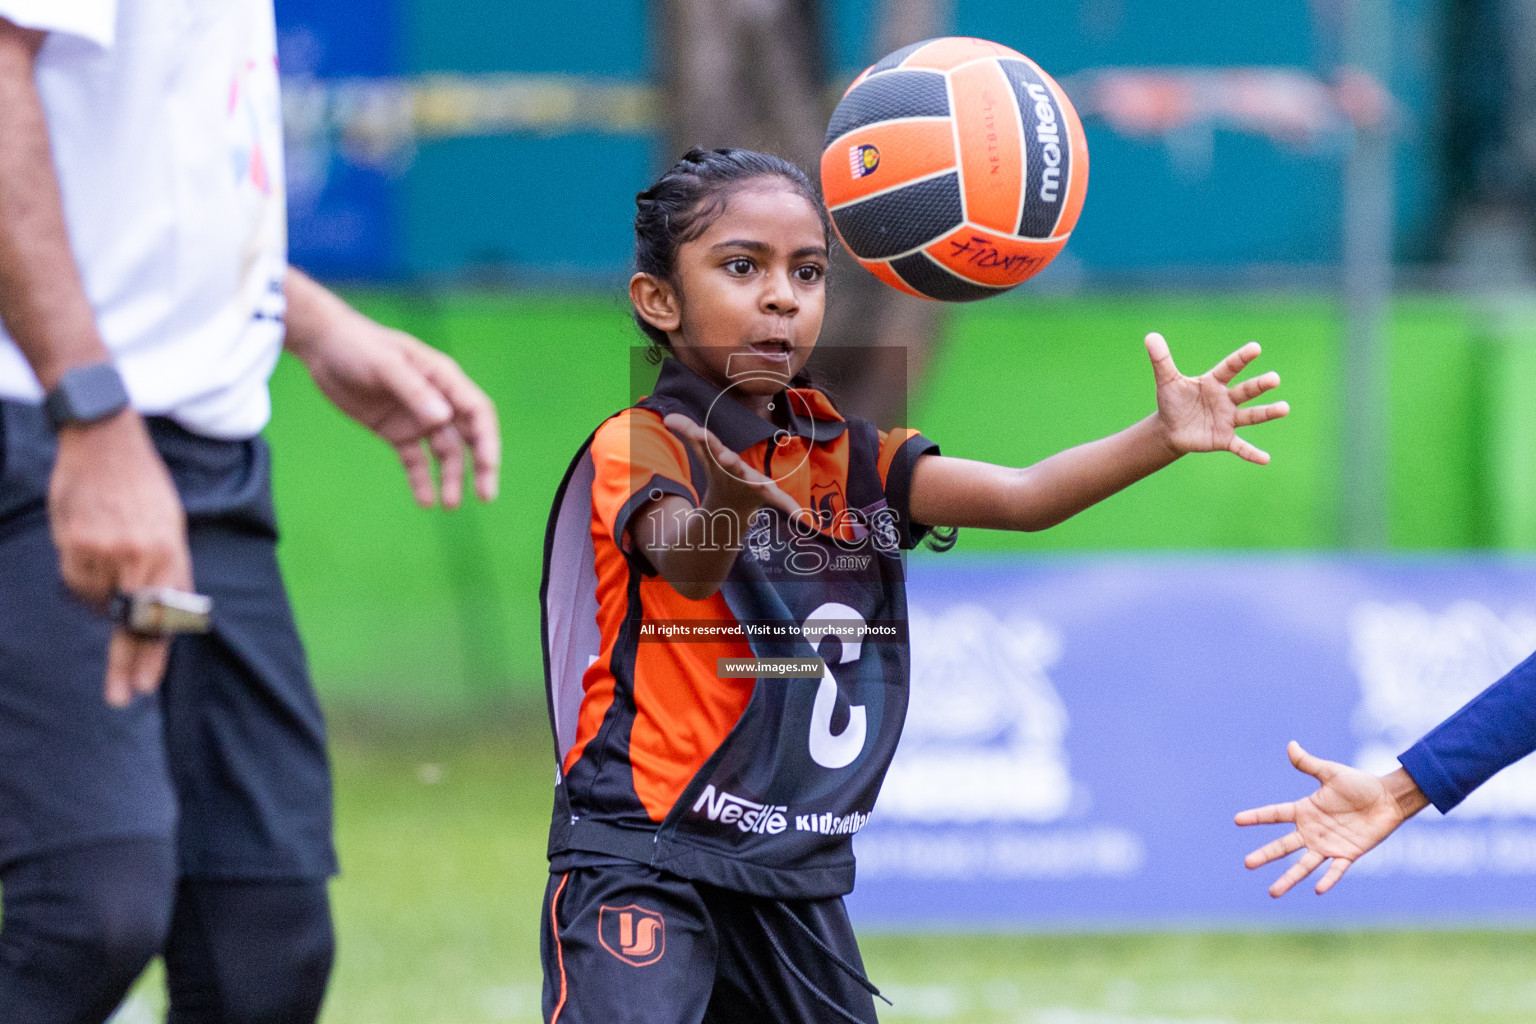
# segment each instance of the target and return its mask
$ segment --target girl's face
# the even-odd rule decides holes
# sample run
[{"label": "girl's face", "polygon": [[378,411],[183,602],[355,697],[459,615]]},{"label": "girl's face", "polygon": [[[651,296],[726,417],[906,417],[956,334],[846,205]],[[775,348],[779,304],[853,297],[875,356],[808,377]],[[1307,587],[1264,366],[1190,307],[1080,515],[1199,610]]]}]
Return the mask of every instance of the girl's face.
[{"label": "girl's face", "polygon": [[730,194],[725,208],[699,237],[678,247],[672,282],[638,273],[631,282],[631,298],[642,317],[668,334],[675,357],[722,389],[734,386],[733,394],[755,409],[783,387],[803,366],[814,348],[823,318],[828,253],[821,220],[806,198],[778,179],[766,178],[746,183]]}]

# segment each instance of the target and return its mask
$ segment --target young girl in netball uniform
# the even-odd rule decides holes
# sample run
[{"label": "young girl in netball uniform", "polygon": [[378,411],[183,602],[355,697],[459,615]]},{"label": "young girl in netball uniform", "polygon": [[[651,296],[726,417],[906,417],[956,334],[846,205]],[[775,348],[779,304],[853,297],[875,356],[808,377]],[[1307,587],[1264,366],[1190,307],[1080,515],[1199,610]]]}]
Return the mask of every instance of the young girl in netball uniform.
[{"label": "young girl in netball uniform", "polygon": [[1269,457],[1235,436],[1234,429],[1287,415],[1285,403],[1243,408],[1279,382],[1274,373],[1231,384],[1260,351],[1249,343],[1200,378],[1180,375],[1161,336],[1146,337],[1156,382],[1157,411],[1124,431],[1017,469],[944,456],[922,434],[845,417],[802,373],[822,323],[830,233],[823,209],[804,174],[778,158],[741,150],[691,151],[637,200],[636,262],[629,292],[640,327],[667,356],[652,394],[601,424],[572,462],[549,518],[542,592],[547,683],[559,765],[543,926],[545,1020],[559,1024],[875,1021],[873,997],[842,902],[855,880],[851,838],[869,816],[900,731],[907,702],[908,667],[902,554],[937,526],[1035,530],[1054,525],[1190,452],[1225,450],[1262,465]]}]

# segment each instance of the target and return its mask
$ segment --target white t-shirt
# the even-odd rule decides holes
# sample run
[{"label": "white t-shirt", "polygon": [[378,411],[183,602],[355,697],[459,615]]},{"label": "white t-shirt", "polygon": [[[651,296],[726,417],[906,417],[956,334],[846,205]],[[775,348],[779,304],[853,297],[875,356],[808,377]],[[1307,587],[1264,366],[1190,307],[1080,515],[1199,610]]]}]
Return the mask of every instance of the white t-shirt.
[{"label": "white t-shirt", "polygon": [[[102,337],[124,378],[134,406],[143,413],[170,416],[195,433],[222,438],[252,437],[271,414],[267,383],[282,348],[286,233],[281,119],[272,0],[0,0],[0,13],[18,25],[50,32],[37,58],[36,83],[47,118],[69,237]],[[17,346],[0,330],[0,397],[40,402],[43,391]]]}]

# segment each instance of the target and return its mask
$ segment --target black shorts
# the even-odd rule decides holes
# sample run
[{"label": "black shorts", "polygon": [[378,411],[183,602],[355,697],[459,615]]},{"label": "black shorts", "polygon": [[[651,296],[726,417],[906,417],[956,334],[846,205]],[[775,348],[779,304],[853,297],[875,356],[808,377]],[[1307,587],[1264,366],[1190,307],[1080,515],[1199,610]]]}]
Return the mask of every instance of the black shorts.
[{"label": "black shorts", "polygon": [[636,863],[614,861],[552,874],[544,901],[541,945],[544,973],[543,1008],[546,1024],[845,1024],[872,1024],[876,1019],[873,998],[842,898],[782,901],[750,896],[689,881]]},{"label": "black shorts", "polygon": [[262,440],[220,441],[194,435],[167,420],[148,420],[151,435],[170,471],[186,510],[195,586],[215,599],[213,633],[175,639],[160,694],[114,710],[102,699],[109,622],[71,597],[61,578],[45,505],[56,445],[38,406],[0,400],[0,865],[46,851],[114,837],[175,835],[184,877],[320,879],[336,872],[331,833],[331,791],[323,721],[278,569],[268,450]]}]

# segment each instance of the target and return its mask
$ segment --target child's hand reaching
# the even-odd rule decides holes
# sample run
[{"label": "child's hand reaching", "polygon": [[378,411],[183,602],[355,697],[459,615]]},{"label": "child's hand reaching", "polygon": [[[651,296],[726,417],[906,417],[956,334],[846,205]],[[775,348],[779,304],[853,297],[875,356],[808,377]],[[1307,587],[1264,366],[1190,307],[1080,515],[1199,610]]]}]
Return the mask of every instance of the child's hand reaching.
[{"label": "child's hand reaching", "polygon": [[706,490],[700,497],[702,506],[710,510],[729,510],[741,515],[743,522],[762,506],[771,505],[792,516],[801,512],[800,506],[770,479],[750,466],[706,428],[685,416],[674,413],[663,418],[665,425],[683,438],[693,449],[704,467],[707,479]]},{"label": "child's hand reaching", "polygon": [[1270,455],[1237,436],[1234,430],[1287,416],[1290,410],[1286,401],[1245,408],[1246,403],[1280,385],[1279,375],[1273,371],[1231,386],[1231,381],[1261,353],[1261,345],[1252,341],[1218,363],[1213,369],[1198,377],[1186,377],[1176,367],[1165,339],[1158,333],[1149,333],[1144,341],[1156,376],[1158,420],[1169,447],[1175,455],[1226,450],[1260,466],[1269,463]]},{"label": "child's hand reaching", "polygon": [[[633,519],[629,529],[640,552],[668,583],[689,600],[702,600],[714,594],[727,576],[744,541],[747,525],[757,509],[769,504],[792,516],[801,513],[801,507],[769,478],[753,468],[703,426],[678,413],[665,416],[664,423],[691,447],[705,469],[706,479],[699,505],[705,516],[694,515],[691,501],[672,493],[653,498]],[[726,530],[719,533],[719,513],[724,513]]]},{"label": "child's hand reaching", "polygon": [[1236,814],[1235,823],[1240,826],[1283,823],[1293,824],[1295,830],[1248,854],[1243,863],[1251,870],[1303,849],[1302,856],[1268,889],[1271,896],[1279,898],[1328,859],[1333,861],[1314,891],[1325,894],[1345,873],[1352,863],[1386,839],[1397,827],[1428,804],[1428,800],[1404,768],[1381,778],[1344,764],[1317,758],[1292,741],[1286,750],[1293,766],[1319,780],[1320,789],[1304,799],[1246,810]]}]

